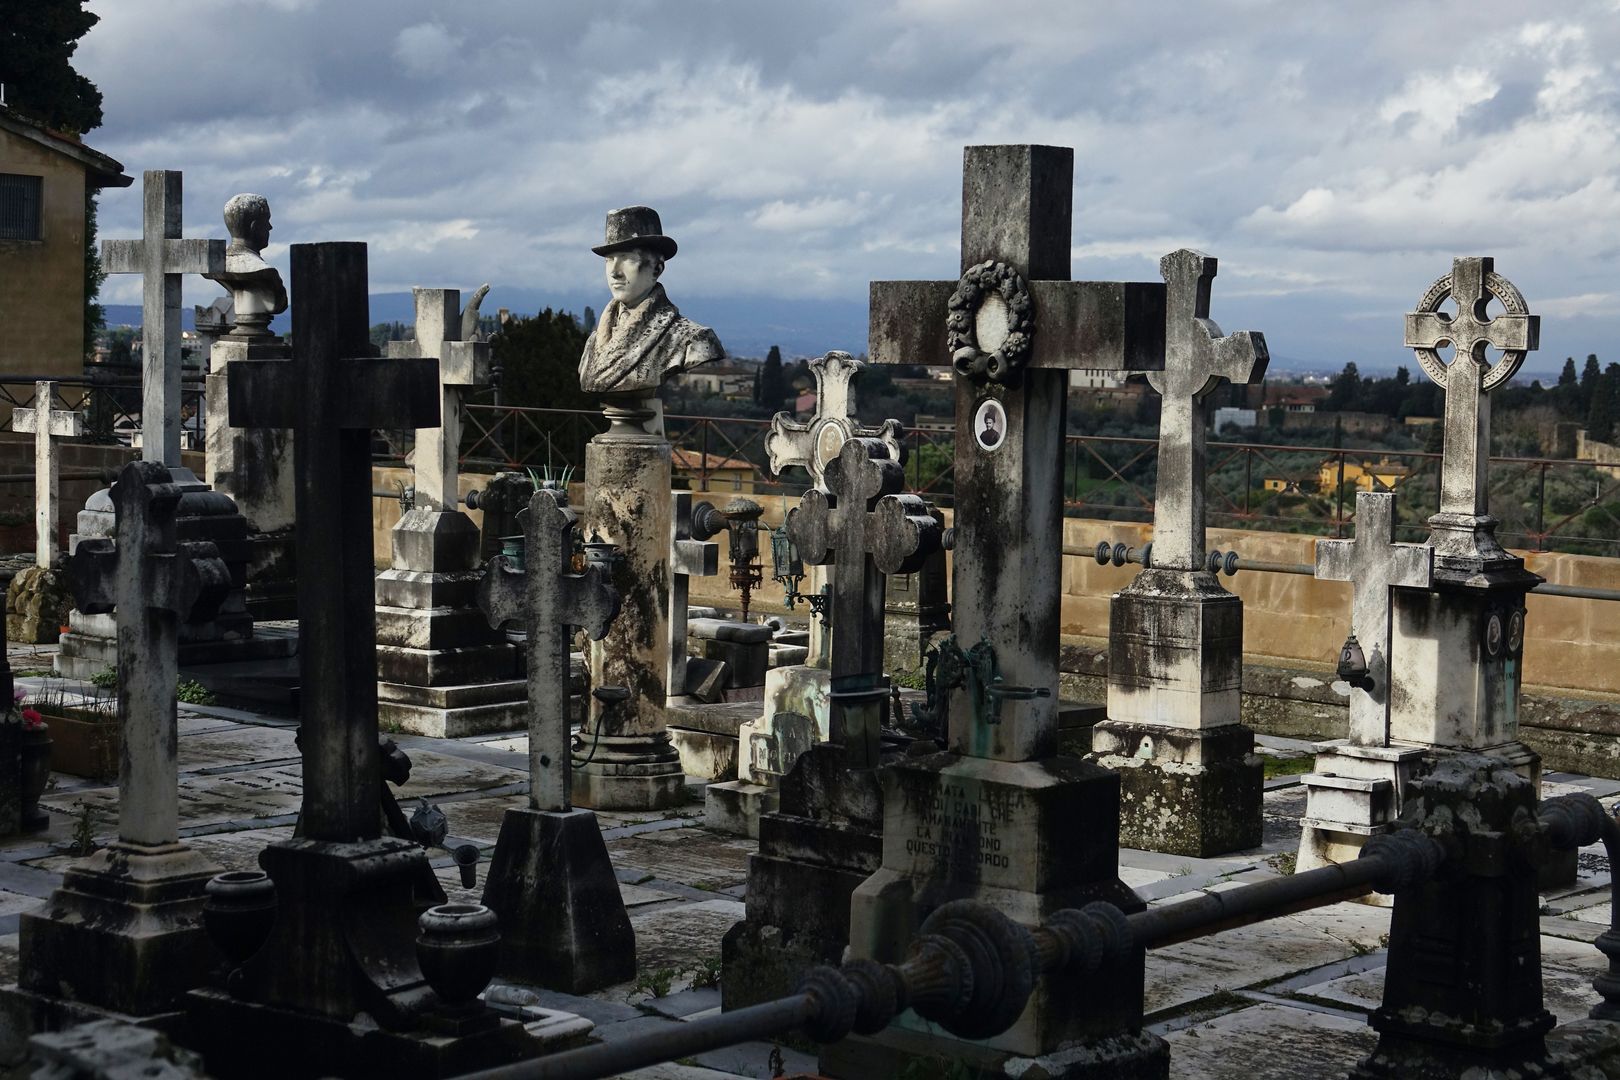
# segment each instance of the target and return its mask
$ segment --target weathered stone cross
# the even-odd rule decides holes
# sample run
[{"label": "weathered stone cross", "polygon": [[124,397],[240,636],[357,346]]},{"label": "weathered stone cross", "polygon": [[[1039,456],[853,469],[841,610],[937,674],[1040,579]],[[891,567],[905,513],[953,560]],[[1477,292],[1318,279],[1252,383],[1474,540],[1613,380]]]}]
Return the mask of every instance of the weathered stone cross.
[{"label": "weathered stone cross", "polygon": [[[1529,314],[1523,296],[1513,284],[1494,271],[1492,258],[1455,258],[1452,273],[1436,281],[1405,320],[1405,345],[1414,349],[1423,371],[1445,391],[1444,439],[1439,518],[1470,530],[1484,525],[1489,513],[1487,476],[1490,436],[1489,394],[1512,378],[1527,353],[1539,345],[1539,316]],[[1442,361],[1436,349],[1449,343],[1456,352],[1450,365]],[[1505,313],[1490,319],[1485,309],[1493,298],[1502,304]],[[1457,313],[1451,317],[1438,310],[1448,297],[1456,301]],[[1502,355],[1491,365],[1485,351],[1494,346]]]},{"label": "weathered stone cross", "polygon": [[687,638],[690,576],[715,576],[718,572],[718,543],[708,539],[709,533],[700,538],[694,534],[692,511],[692,495],[688,492],[674,492],[672,509],[672,544],[670,566],[670,581],[669,620],[671,647],[666,693],[670,699],[686,694]]},{"label": "weathered stone cross", "polygon": [[491,355],[488,343],[463,340],[459,290],[413,288],[415,308],[415,340],[388,342],[385,354],[391,358],[437,358],[441,387],[440,424],[416,431],[414,456],[417,505],[440,511],[459,509],[459,453],[461,442],[461,397],[467,390],[489,382]]},{"label": "weathered stone cross", "polygon": [[212,275],[225,273],[225,240],[182,239],[182,173],[171,170],[147,170],[143,177],[143,238],[138,240],[104,240],[101,259],[107,274],[136,273],[143,274],[142,458],[177,468],[181,465],[181,274],[189,273]]},{"label": "weathered stone cross", "polygon": [[853,769],[877,766],[879,729],[888,691],[882,663],[884,575],[916,571],[941,542],[943,528],[920,497],[900,493],[904,472],[881,439],[848,438],[825,472],[829,491],[809,490],[789,520],[788,531],[806,564],[837,564],[832,593],[832,627],[830,741],[842,744]]},{"label": "weathered stone cross", "polygon": [[478,603],[493,626],[515,621],[525,626],[528,640],[527,674],[530,807],[547,811],[571,810],[570,627],[583,627],[594,641],[603,638],[621,603],[603,568],[588,565],[582,574],[572,571],[573,539],[578,516],[566,506],[566,494],[543,489],[533,492],[528,509],[521,514],[525,536],[524,569],[515,569],[504,555],[495,558],[480,581]]},{"label": "weathered stone cross", "polygon": [[856,399],[852,382],[866,366],[846,352],[834,351],[810,361],[809,367],[817,386],[817,405],[815,414],[808,422],[800,423],[785,411],[775,414],[765,444],[772,473],[779,476],[788,466],[802,466],[809,472],[813,487],[826,492],[825,468],[839,453],[844,442],[853,437],[873,438],[882,441],[893,460],[900,461],[902,429],[897,420],[886,420],[877,428],[862,427],[855,421]]},{"label": "weathered stone cross", "polygon": [[181,492],[163,462],[142,461],[126,464],[110,493],[116,509],[117,539],[95,538],[80,541],[71,563],[77,609],[92,614],[116,612],[118,631],[118,717],[123,743],[119,781],[119,837],[122,842],[150,847],[175,844],[178,839],[176,728],[176,695],[179,625],[196,611],[218,606],[230,589],[230,574],[213,543],[178,543],[176,518]]},{"label": "weathered stone cross", "polygon": [[976,756],[1017,762],[1049,756],[1057,751],[1056,688],[1059,640],[1059,590],[1052,585],[1061,578],[1062,473],[1068,369],[1143,370],[1162,366],[1165,338],[1165,287],[1162,283],[1070,282],[1073,151],[1066,148],[1016,145],[967,147],[964,152],[961,281],[872,282],[870,292],[870,353],[874,363],[951,364],[956,368],[955,523],[952,600],[956,638],[966,647],[988,639],[1005,682],[1047,693],[1007,703],[997,724],[975,724],[966,689],[954,692],[950,706],[950,749]]},{"label": "weathered stone cross", "polygon": [[1163,369],[1147,373],[1148,381],[1161,396],[1161,410],[1152,558],[1154,567],[1175,570],[1202,570],[1204,557],[1207,418],[1203,400],[1223,379],[1235,383],[1255,383],[1263,377],[1269,360],[1262,334],[1242,330],[1226,337],[1209,317],[1211,284],[1217,272],[1217,259],[1184,248],[1161,258],[1160,270],[1167,287],[1167,320]]},{"label": "weathered stone cross", "polygon": [[1351,581],[1353,588],[1351,631],[1365,654],[1368,684],[1352,686],[1349,707],[1349,741],[1353,746],[1388,746],[1391,679],[1391,588],[1400,587],[1428,589],[1432,583],[1433,548],[1426,544],[1395,543],[1395,494],[1359,492],[1356,499],[1354,540],[1318,540],[1315,575],[1320,580]]},{"label": "weathered stone cross", "polygon": [[358,242],[292,245],[292,359],[234,360],[228,368],[231,425],[290,429],[294,431],[298,581],[304,779],[303,830],[309,839],[347,842],[380,836],[375,607],[371,509],[370,431],[380,427],[428,428],[440,417],[439,365],[433,359],[381,359],[369,343],[366,248]]},{"label": "weathered stone cross", "polygon": [[19,433],[33,433],[35,437],[35,486],[36,565],[47,570],[55,566],[57,554],[57,523],[60,476],[60,457],[56,439],[77,437],[83,434],[82,420],[77,412],[52,409],[55,384],[49,381],[39,381],[35,384],[34,407],[13,409],[13,430]]}]

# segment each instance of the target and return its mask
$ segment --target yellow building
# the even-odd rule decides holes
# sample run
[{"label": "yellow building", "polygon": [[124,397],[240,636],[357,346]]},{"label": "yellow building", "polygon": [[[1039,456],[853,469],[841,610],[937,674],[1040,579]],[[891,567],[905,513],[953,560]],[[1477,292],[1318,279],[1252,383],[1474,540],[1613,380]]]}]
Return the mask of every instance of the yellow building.
[{"label": "yellow building", "polygon": [[685,481],[686,487],[695,492],[734,493],[753,494],[756,489],[757,471],[752,464],[742,459],[703,453],[676,447],[672,449],[672,470],[675,477]]},{"label": "yellow building", "polygon": [[[59,133],[0,106],[0,372],[52,378],[81,378],[87,349],[83,330],[86,193],[108,187],[128,187],[133,181],[119,162],[84,145],[76,138]],[[32,387],[11,387],[13,394],[31,395]]]},{"label": "yellow building", "polygon": [[[1385,460],[1374,463],[1365,460],[1359,461],[1344,460],[1342,481],[1353,485],[1356,491],[1379,492],[1393,491],[1411,472],[1407,466]],[[1319,491],[1330,492],[1335,489],[1340,480],[1338,458],[1329,458],[1322,462],[1319,469]]]}]

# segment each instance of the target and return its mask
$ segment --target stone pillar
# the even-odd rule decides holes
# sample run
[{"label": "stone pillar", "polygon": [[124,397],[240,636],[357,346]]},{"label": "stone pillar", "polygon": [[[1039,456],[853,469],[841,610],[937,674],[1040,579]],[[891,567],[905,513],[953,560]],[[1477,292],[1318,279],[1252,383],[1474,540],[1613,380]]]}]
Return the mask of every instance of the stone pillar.
[{"label": "stone pillar", "polygon": [[[21,723],[20,710],[13,710],[14,682],[6,651],[7,636],[4,623],[0,621],[0,838],[19,832],[22,825]],[[9,575],[0,574],[0,589],[10,585]]]},{"label": "stone pillar", "polygon": [[[591,695],[588,712],[574,747],[576,774],[575,803],[597,809],[665,809],[684,802],[684,774],[666,728],[667,676],[670,656],[669,607],[671,540],[671,448],[663,435],[652,435],[610,406],[611,430],[594,437],[587,446],[584,532],[587,540],[616,544],[621,551],[612,571],[612,584],[622,599],[622,612],[601,641],[592,644],[590,652]],[[645,409],[627,409],[639,417]]]}]

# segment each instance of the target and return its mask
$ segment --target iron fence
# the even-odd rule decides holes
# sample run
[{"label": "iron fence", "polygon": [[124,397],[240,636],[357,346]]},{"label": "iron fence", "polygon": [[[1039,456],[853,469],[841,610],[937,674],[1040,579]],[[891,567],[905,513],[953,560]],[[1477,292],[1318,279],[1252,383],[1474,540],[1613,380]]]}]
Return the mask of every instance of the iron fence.
[{"label": "iron fence", "polygon": [[[0,406],[4,412],[0,431],[12,431],[11,409],[34,407],[35,382],[43,380],[53,382],[55,397],[51,407],[81,413],[84,418],[84,434],[79,441],[100,445],[131,445],[134,434],[140,430],[141,384],[139,377],[117,377],[101,374],[90,377],[63,377],[52,375],[7,373],[0,385]],[[181,381],[182,442],[187,449],[202,449],[205,445],[205,396],[203,376],[186,374]]]}]

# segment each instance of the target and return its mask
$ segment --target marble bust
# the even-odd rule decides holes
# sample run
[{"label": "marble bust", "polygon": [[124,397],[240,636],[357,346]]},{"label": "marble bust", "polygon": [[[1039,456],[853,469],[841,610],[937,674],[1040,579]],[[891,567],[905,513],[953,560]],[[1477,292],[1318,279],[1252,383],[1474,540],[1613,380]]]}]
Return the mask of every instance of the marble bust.
[{"label": "marble bust", "polygon": [[269,337],[268,327],[272,317],[287,310],[288,298],[280,273],[262,258],[262,251],[268,245],[271,228],[271,215],[268,201],[261,195],[245,193],[230,198],[224,209],[224,221],[231,239],[227,247],[225,273],[210,276],[232,293],[235,327],[230,336],[237,338]]},{"label": "marble bust", "polygon": [[585,346],[579,366],[580,386],[587,393],[651,397],[668,376],[724,357],[724,350],[713,331],[681,316],[658,281],[667,260],[677,253],[676,240],[663,234],[659,216],[650,207],[638,206],[613,210],[607,215],[605,242],[591,250],[604,258],[607,282],[613,297]]}]

